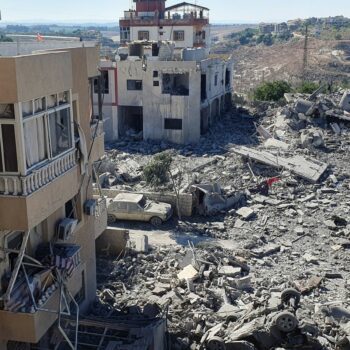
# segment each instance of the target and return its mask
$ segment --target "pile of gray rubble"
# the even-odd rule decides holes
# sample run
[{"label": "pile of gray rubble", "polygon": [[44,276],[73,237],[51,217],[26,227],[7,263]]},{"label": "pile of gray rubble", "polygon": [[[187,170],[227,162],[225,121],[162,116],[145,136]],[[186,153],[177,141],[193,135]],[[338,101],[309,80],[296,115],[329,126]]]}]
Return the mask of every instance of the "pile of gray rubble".
[{"label": "pile of gray rubble", "polygon": [[124,139],[115,144],[99,167],[100,180],[103,187],[137,191],[150,190],[142,179],[142,168],[155,153],[171,147],[176,160],[174,171],[183,171],[181,190],[186,193],[205,184],[220,184],[220,190],[224,198],[244,194],[244,200],[235,205],[201,216],[197,215],[166,226],[175,236],[187,232],[207,239],[198,246],[168,246],[137,252],[131,249],[118,259],[100,257],[98,265],[100,307],[112,308],[128,313],[138,313],[150,318],[166,313],[170,349],[350,349],[350,223],[350,178],[349,174],[350,154],[350,94],[343,91],[331,94],[287,95],[285,106],[267,104],[239,109],[221,119],[210,134],[204,136],[198,145],[181,147],[160,143],[132,142]]}]

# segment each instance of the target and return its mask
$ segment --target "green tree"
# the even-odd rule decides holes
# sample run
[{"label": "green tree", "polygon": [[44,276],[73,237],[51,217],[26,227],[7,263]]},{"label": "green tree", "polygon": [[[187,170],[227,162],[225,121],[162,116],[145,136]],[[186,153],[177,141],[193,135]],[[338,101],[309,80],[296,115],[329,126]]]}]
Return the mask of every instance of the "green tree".
[{"label": "green tree", "polygon": [[181,220],[180,203],[180,183],[182,178],[183,172],[178,171],[178,180],[177,182],[171,171],[171,167],[173,163],[173,156],[169,151],[165,151],[158,154],[154,156],[152,160],[144,167],[143,172],[143,176],[147,184],[151,186],[156,188],[160,186],[164,185],[170,180],[172,184],[173,189],[176,195],[177,209],[177,213],[180,220]]},{"label": "green tree", "polygon": [[255,89],[253,93],[254,100],[261,101],[278,101],[283,98],[285,93],[288,93],[292,91],[291,87],[287,82],[283,81],[276,81],[274,82],[266,82],[262,84]]}]

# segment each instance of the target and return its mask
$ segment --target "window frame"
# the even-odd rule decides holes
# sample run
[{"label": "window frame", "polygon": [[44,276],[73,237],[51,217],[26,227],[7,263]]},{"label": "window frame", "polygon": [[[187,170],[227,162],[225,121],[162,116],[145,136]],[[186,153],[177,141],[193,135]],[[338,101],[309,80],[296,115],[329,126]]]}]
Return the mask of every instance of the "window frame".
[{"label": "window frame", "polygon": [[[33,108],[33,114],[24,116],[21,112],[20,124],[21,123],[23,143],[23,157],[24,163],[25,175],[27,175],[34,170],[42,167],[47,164],[60,158],[71,151],[75,148],[74,133],[73,107],[72,102],[72,94],[71,90],[67,90],[60,93],[50,95],[33,99],[32,102],[34,105],[34,101],[45,98],[45,110],[37,113],[36,114]],[[29,167],[26,160],[27,156],[25,148],[24,135],[24,124],[28,122],[40,118],[44,118],[44,132],[45,136],[44,139],[47,155],[45,159]],[[71,146],[70,148],[55,156],[52,155],[52,142],[50,133],[50,129],[49,120],[51,115],[66,109],[69,113],[70,135]],[[56,96],[56,102],[54,106],[48,106],[48,98]],[[63,94],[68,94],[68,100],[60,105],[60,96],[65,95]],[[27,101],[23,103],[29,103]]]},{"label": "window frame", "polygon": [[[143,80],[137,79],[127,79],[127,91],[143,91]],[[135,87],[134,89],[129,88],[129,84],[134,81]],[[141,88],[139,89],[136,88],[137,83],[141,83]]]},{"label": "window frame", "polygon": [[[173,34],[173,40],[177,42],[181,42],[185,41],[185,31],[183,30],[175,30]],[[179,37],[180,35],[180,39]]]},{"label": "window frame", "polygon": [[[138,40],[143,41],[149,41],[150,39],[150,31],[143,30],[139,30],[138,33]],[[141,35],[142,34],[144,35]]]},{"label": "window frame", "polygon": [[[182,131],[183,129],[183,119],[179,118],[165,118],[164,121],[164,130],[171,130]],[[180,126],[175,126],[177,127],[171,126],[173,127],[167,126],[167,122],[170,123],[172,122],[175,123],[179,122],[182,125]]]}]

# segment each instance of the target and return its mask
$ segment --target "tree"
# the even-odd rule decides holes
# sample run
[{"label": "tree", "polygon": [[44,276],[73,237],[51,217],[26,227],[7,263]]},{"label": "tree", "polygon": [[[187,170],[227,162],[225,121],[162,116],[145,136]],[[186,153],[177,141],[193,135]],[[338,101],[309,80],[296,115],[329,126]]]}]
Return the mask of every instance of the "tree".
[{"label": "tree", "polygon": [[165,185],[170,179],[174,191],[176,196],[176,200],[177,212],[179,218],[181,221],[180,202],[180,188],[179,184],[181,181],[183,172],[179,171],[177,181],[171,170],[171,167],[173,163],[173,156],[169,151],[165,151],[158,154],[154,156],[152,160],[147,164],[143,170],[143,175],[146,182],[149,185],[156,188],[160,186]]},{"label": "tree", "polygon": [[254,91],[253,96],[254,94],[254,99],[260,101],[278,101],[283,98],[285,93],[288,93],[292,91],[291,87],[287,82],[283,81],[277,81],[273,82],[266,82],[257,87]]},{"label": "tree", "polygon": [[1,34],[0,35],[0,42],[13,42],[13,40],[5,35]]}]

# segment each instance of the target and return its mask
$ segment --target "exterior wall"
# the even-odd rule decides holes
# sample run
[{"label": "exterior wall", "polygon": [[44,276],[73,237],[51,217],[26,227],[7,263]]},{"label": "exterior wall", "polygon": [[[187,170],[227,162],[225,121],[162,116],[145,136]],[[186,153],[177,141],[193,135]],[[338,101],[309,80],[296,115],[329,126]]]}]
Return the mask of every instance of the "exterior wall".
[{"label": "exterior wall", "polygon": [[[147,70],[143,70],[141,61],[121,61],[117,63],[118,75],[118,101],[120,106],[136,106],[143,107],[143,138],[146,140],[162,140],[162,139],[181,144],[198,142],[200,137],[200,84],[201,74],[197,69],[196,62],[179,62],[147,61]],[[167,73],[189,73],[189,96],[174,96],[162,93],[162,74]],[[164,130],[164,119],[171,118],[182,119],[182,130]],[[127,91],[127,79],[143,80],[143,91]],[[153,71],[158,71],[159,77],[153,78]],[[154,80],[159,81],[159,86],[153,86]]]}]

